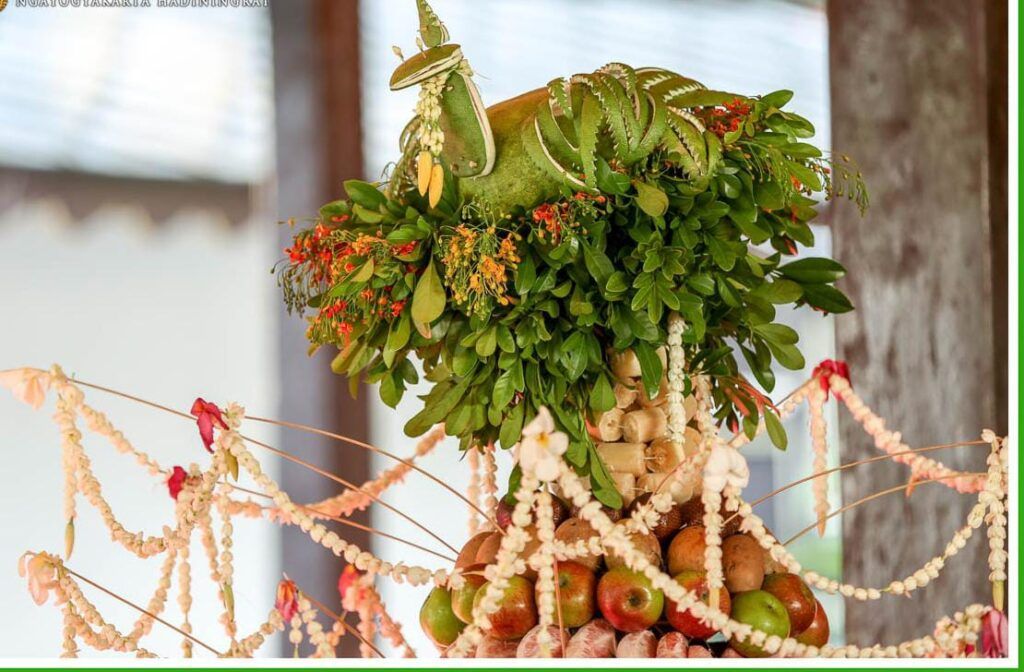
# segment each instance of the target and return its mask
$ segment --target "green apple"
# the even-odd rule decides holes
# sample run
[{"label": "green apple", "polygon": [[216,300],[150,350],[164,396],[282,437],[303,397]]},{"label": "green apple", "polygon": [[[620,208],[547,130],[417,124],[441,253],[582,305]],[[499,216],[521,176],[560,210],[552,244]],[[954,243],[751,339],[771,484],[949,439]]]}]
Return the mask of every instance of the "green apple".
[{"label": "green apple", "polygon": [[629,633],[644,630],[654,625],[662,613],[664,602],[663,591],[654,588],[650,580],[643,574],[624,567],[617,567],[606,572],[598,583],[597,596],[599,608],[605,619],[617,630]]},{"label": "green apple", "polygon": [[[784,638],[789,635],[790,627],[789,617],[784,604],[775,596],[765,590],[753,590],[735,594],[732,599],[731,617],[738,622],[746,624],[769,635],[774,635]],[[735,637],[730,640],[730,646],[745,657],[768,657],[770,654],[758,646],[753,645],[749,640],[739,641]]]},{"label": "green apple", "polygon": [[425,634],[438,646],[447,646],[454,642],[462,630],[466,625],[456,617],[452,609],[451,595],[447,589],[436,587],[431,590],[420,611],[420,624]]},{"label": "green apple", "polygon": [[462,586],[451,591],[451,600],[452,610],[458,619],[467,624],[472,623],[472,610],[475,596],[479,589],[486,581],[482,575],[483,565],[470,566],[463,575],[465,580]]}]

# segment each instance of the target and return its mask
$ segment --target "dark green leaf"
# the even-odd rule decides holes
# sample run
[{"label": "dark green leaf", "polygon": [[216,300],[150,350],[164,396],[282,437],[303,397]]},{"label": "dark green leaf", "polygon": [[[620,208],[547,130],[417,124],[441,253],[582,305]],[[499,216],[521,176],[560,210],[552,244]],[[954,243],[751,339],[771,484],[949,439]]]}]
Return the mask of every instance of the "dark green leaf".
[{"label": "dark green leaf", "polygon": [[764,415],[765,426],[771,440],[774,445],[781,450],[786,450],[788,443],[787,434],[779,418],[771,410],[766,409]]},{"label": "dark green leaf", "polygon": [[597,413],[603,413],[610,410],[615,406],[616,400],[612,386],[607,376],[602,373],[597,378],[590,392],[589,404],[591,409]]},{"label": "dark green leaf", "polygon": [[821,284],[805,284],[803,288],[803,299],[810,305],[827,313],[839,314],[851,311],[854,307],[847,297],[839,290],[829,285]]},{"label": "dark green leaf", "polygon": [[346,192],[351,200],[355,203],[365,208],[372,210],[377,210],[386,203],[387,199],[385,194],[379,190],[374,185],[358,180],[348,180],[343,183]]},{"label": "dark green leaf", "polygon": [[763,337],[769,342],[784,345],[793,345],[798,342],[799,337],[796,331],[790,327],[786,325],[775,323],[770,324],[756,325],[751,329],[756,333]]},{"label": "dark green leaf", "polygon": [[443,313],[445,305],[445,291],[439,276],[432,261],[428,263],[416,286],[412,301],[411,314],[414,324],[423,336],[429,338],[430,334],[429,325]]},{"label": "dark green leaf", "polygon": [[836,261],[825,258],[805,258],[790,263],[777,268],[783,276],[801,283],[832,283],[846,275],[844,267]]},{"label": "dark green leaf", "polygon": [[634,346],[634,350],[640,363],[642,383],[649,399],[653,399],[657,396],[660,386],[663,373],[662,363],[654,347],[645,341],[638,341]]},{"label": "dark green leaf", "polygon": [[784,279],[777,279],[773,282],[764,284],[757,287],[751,294],[775,304],[785,304],[792,303],[800,299],[803,293],[801,286],[795,282]]}]

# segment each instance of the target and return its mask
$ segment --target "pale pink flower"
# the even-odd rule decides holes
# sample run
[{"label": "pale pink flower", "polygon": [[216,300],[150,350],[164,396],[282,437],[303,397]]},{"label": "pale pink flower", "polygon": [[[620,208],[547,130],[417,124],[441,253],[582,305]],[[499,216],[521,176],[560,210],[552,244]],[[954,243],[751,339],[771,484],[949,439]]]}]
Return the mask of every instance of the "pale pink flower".
[{"label": "pale pink flower", "polygon": [[11,390],[15,398],[28,404],[35,409],[39,409],[45,400],[46,392],[50,383],[49,375],[40,369],[27,368],[14,369],[0,372],[0,385],[6,387]]},{"label": "pale pink flower", "polygon": [[46,553],[25,552],[19,560],[18,567],[19,576],[27,579],[30,594],[37,605],[42,605],[47,601],[50,590],[55,588],[57,584],[55,577],[55,568],[52,558]]},{"label": "pale pink flower", "polygon": [[547,482],[557,479],[561,471],[562,457],[568,449],[569,436],[555,430],[554,420],[546,407],[540,407],[537,415],[523,430],[522,438],[517,448],[517,460],[524,471],[533,473],[540,481]]}]

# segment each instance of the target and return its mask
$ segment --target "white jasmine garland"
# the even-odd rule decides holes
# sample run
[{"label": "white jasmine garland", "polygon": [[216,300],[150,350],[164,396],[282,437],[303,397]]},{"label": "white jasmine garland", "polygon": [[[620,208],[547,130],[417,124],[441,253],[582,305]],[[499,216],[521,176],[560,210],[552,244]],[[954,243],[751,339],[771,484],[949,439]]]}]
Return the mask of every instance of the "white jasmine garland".
[{"label": "white jasmine garland", "polygon": [[812,482],[812,488],[814,500],[814,511],[817,517],[818,523],[817,527],[819,535],[824,536],[830,505],[828,499],[828,476],[822,473],[827,470],[827,453],[826,424],[824,418],[824,406],[826,399],[826,392],[818,385],[811,389],[809,396],[810,431],[812,442],[813,459],[812,472],[819,475]]}]

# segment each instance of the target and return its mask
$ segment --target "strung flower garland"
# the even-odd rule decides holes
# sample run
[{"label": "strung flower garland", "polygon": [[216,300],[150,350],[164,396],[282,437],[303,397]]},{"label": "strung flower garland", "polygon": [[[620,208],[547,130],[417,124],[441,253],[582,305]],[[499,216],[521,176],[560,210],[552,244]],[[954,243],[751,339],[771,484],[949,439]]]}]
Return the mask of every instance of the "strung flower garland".
[{"label": "strung flower garland", "polygon": [[537,573],[537,584],[538,632],[537,641],[541,657],[551,657],[551,626],[554,625],[556,606],[556,592],[555,561],[553,547],[555,528],[551,494],[545,488],[538,493],[536,506],[537,520],[537,537],[540,545],[537,551],[529,560],[530,565]]},{"label": "strung flower garland", "polygon": [[[546,605],[554,599],[544,569],[553,570],[554,558],[569,559],[598,551],[621,556],[628,567],[645,575],[671,600],[717,627],[728,637],[751,642],[779,655],[820,655],[834,657],[961,655],[974,649],[984,623],[997,622],[1000,615],[994,608],[975,605],[939,623],[934,635],[888,646],[807,647],[790,638],[772,637],[729,618],[674,582],[634,547],[627,531],[650,528],[671,505],[671,498],[663,492],[635,511],[626,526],[613,524],[592,496],[589,487],[561,461],[562,439],[545,418],[525,431],[519,454],[527,456],[512,523],[503,538],[497,561],[484,572],[490,583],[473,621],[447,652],[449,656],[467,655],[480,640],[501,585],[530,566],[538,570],[542,625],[551,625],[553,613]],[[391,566],[349,544],[342,547],[267,478],[237,432],[244,410],[233,404],[223,414],[226,428],[216,437],[210,468],[204,472],[193,464],[180,480],[175,505],[178,527],[152,539],[140,552],[152,551],[155,538],[163,542],[166,554],[160,580],[146,612],[125,636],[103,621],[89,601],[77,598],[77,588],[56,557],[38,554],[23,562],[35,595],[44,600],[48,590],[57,590],[65,625],[64,655],[77,655],[76,637],[96,648],[150,654],[138,646],[138,640],[151,630],[153,620],[164,608],[174,567],[188,577],[187,539],[194,527],[200,531],[215,580],[225,587],[221,598],[230,603],[230,578],[233,572],[230,516],[238,509],[218,484],[228,473],[231,460],[255,478],[283,512],[294,520],[311,538],[359,566],[370,590],[366,599],[366,632],[378,630],[400,647],[400,627],[388,618],[371,581],[376,573],[402,576],[412,583],[434,581],[437,585],[459,586],[460,573]],[[975,528],[988,525],[990,577],[994,585],[1005,580],[1005,442],[986,430],[982,438],[991,445],[987,474],[973,479],[981,484],[978,501],[944,553],[907,578],[880,589],[860,588],[803,572],[809,583],[827,591],[862,600],[878,599],[885,593],[906,595],[936,579],[947,561],[963,547]],[[798,574],[800,566],[770,534],[740,495],[743,460],[732,447],[716,441],[714,450],[704,451],[704,492],[719,492],[717,504],[741,517],[741,530],[754,537],[775,561]],[[69,450],[75,457],[76,481],[90,503],[104,500],[91,485],[95,480],[74,424],[75,412],[81,410],[81,392],[61,374],[33,377],[41,386],[58,388],[58,421]],[[588,540],[567,544],[554,540],[550,494],[540,484],[556,480],[563,495],[573,502],[598,534]],[[307,599],[291,620],[305,628],[318,656],[332,656],[340,631],[338,622],[327,633],[316,620],[316,612]],[[289,620],[276,608],[269,620],[241,641],[234,636],[226,655],[251,655],[269,634]],[[190,578],[179,579],[179,604],[186,619],[181,630],[189,643]],[[531,557],[520,557],[529,539],[535,509],[540,544]],[[215,504],[221,517],[220,549],[212,533],[211,507]],[[551,643],[549,627],[540,627],[537,638],[543,652]],[[963,478],[934,462],[929,468],[951,479]],[[713,423],[698,412],[698,424],[705,432]],[[779,413],[792,412],[793,396],[780,406]],[[695,376],[698,406],[701,411],[701,381]],[[848,403],[850,398],[841,385],[836,396]],[[230,606],[225,603],[224,626],[231,622]]]},{"label": "strung flower garland", "polygon": [[473,536],[478,530],[480,522],[478,516],[477,511],[480,495],[479,491],[480,485],[480,457],[477,448],[474,446],[467,451],[468,467],[470,474],[470,478],[467,489],[468,506],[467,521],[467,529],[469,536]]},{"label": "strung flower garland", "polygon": [[[819,387],[813,387],[809,394],[808,402],[813,460],[812,473],[816,474],[823,474],[827,468],[827,431],[824,416],[824,408],[827,392]],[[830,508],[828,497],[828,477],[824,475],[818,475],[812,482],[812,489],[814,501],[814,509],[818,522],[817,529],[819,536],[824,536],[826,527],[826,517]]]},{"label": "strung flower garland", "polygon": [[884,420],[870,409],[852,389],[847,379],[833,373],[828,380],[830,388],[847,407],[854,419],[863,426],[866,433],[874,439],[876,447],[892,455],[894,461],[908,465],[911,469],[913,479],[941,479],[959,492],[966,494],[976,492],[984,486],[984,478],[975,476],[957,476],[955,472],[936,461],[921,455],[911,453],[900,455],[895,453],[907,453],[909,447],[901,441],[900,433],[886,430]]},{"label": "strung flower garland", "polygon": [[[362,484],[358,489],[348,488],[340,494],[305,506],[313,518],[347,517],[358,511],[366,510],[373,502],[373,498],[377,497],[390,488],[404,482],[405,478],[412,469],[416,460],[431,454],[444,438],[445,434],[443,426],[437,426],[418,441],[413,456],[381,473],[378,477]],[[283,523],[290,522],[281,517],[280,510],[274,509],[269,514],[272,520]]]},{"label": "strung flower garland", "polygon": [[488,444],[483,450],[482,461],[483,465],[482,488],[485,511],[496,511],[498,504],[497,465],[494,444]]}]

